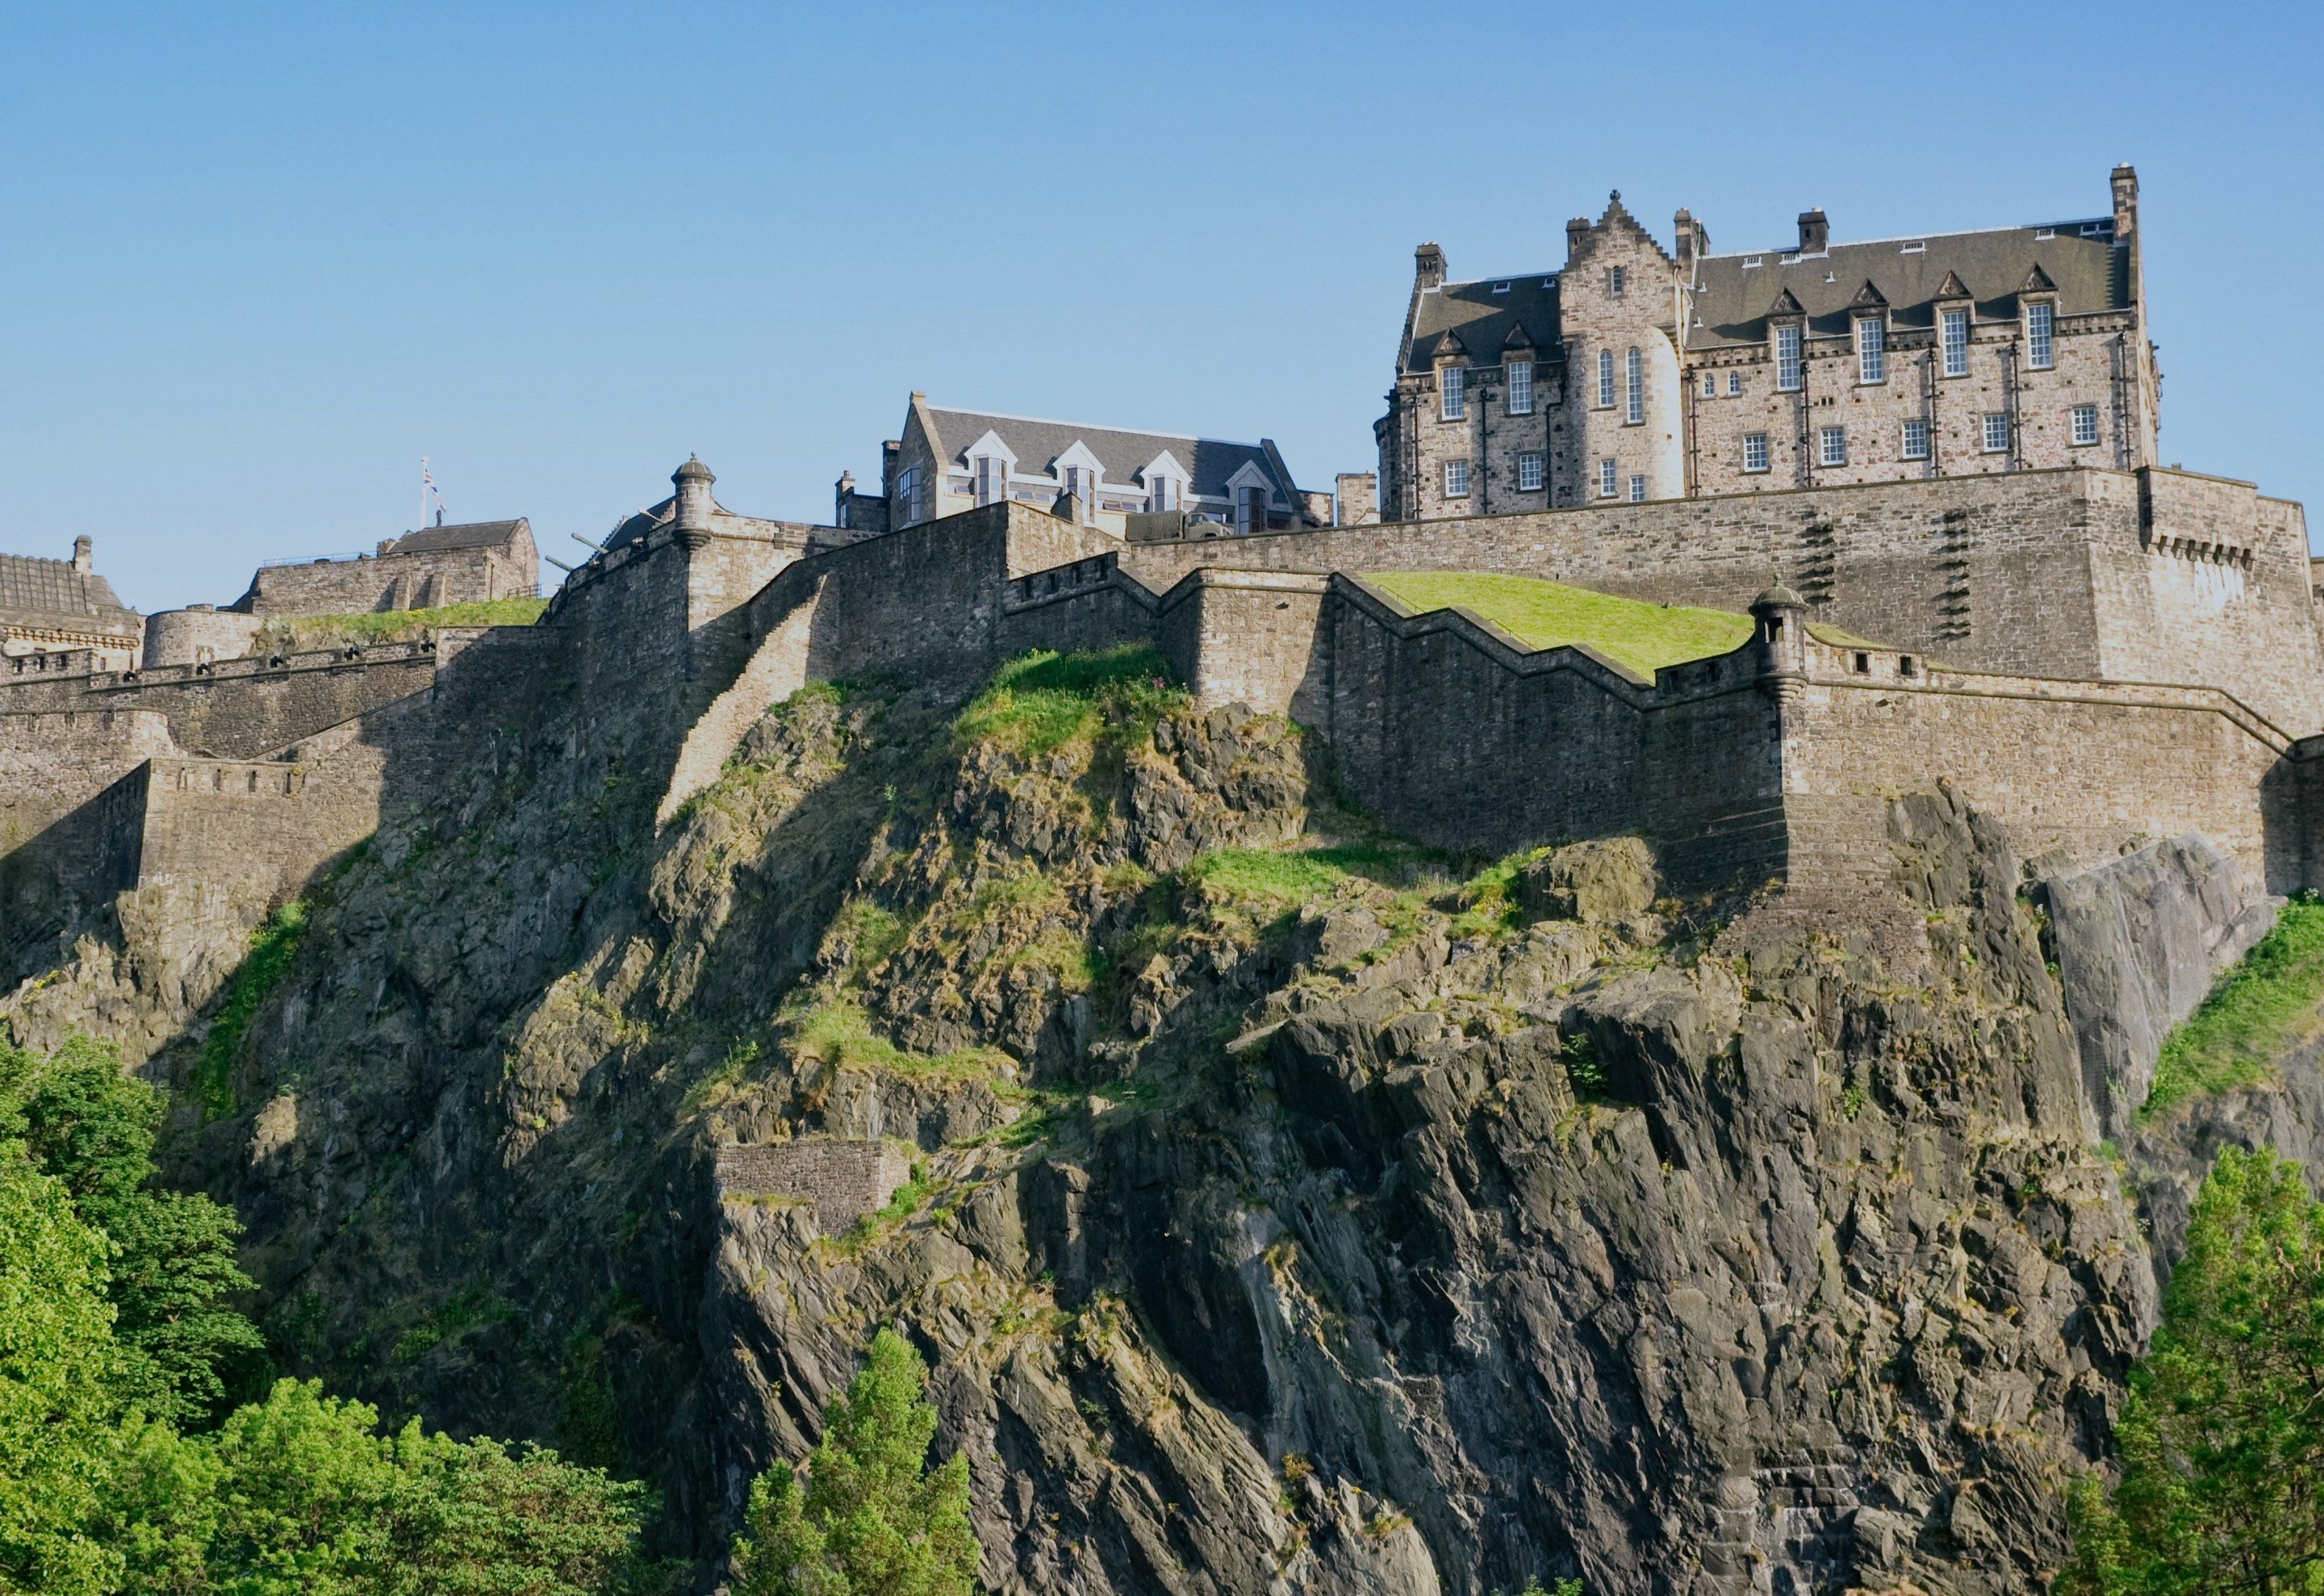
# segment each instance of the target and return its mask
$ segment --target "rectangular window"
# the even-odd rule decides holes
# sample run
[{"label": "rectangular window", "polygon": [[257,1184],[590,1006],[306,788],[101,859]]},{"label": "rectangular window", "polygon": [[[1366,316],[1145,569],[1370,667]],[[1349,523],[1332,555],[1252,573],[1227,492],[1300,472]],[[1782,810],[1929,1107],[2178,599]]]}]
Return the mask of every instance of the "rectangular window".
[{"label": "rectangular window", "polygon": [[1844,427],[1828,426],[1818,429],[1818,464],[1821,466],[1840,466],[1847,464],[1846,434]]},{"label": "rectangular window", "polygon": [[1743,469],[1748,473],[1765,473],[1770,469],[1768,435],[1761,431],[1745,435],[1743,441]]},{"label": "rectangular window", "polygon": [[1981,438],[1983,453],[2006,453],[2009,446],[2009,427],[2006,413],[1992,412],[1983,416]]},{"label": "rectangular window", "polygon": [[1442,420],[1462,420],[1465,413],[1465,369],[1455,366],[1445,366],[1439,374]]},{"label": "rectangular window", "polygon": [[1641,475],[1634,475],[1628,478],[1628,498],[1630,503],[1644,503],[1646,497],[1646,478]]},{"label": "rectangular window", "polygon": [[1876,317],[1864,317],[1856,321],[1857,347],[1859,362],[1859,382],[1866,383],[1885,383],[1885,324]]},{"label": "rectangular window", "polygon": [[1617,266],[1610,269],[1609,276],[1609,297],[1618,300],[1625,296],[1626,276],[1624,268]]},{"label": "rectangular window", "polygon": [[1626,415],[1627,424],[1638,425],[1644,422],[1643,406],[1644,401],[1643,360],[1641,351],[1632,346],[1626,354],[1627,410]]},{"label": "rectangular window", "polygon": [[1969,369],[1969,311],[1963,309],[1943,311],[1941,318],[1942,368],[1946,377],[1967,376]]},{"label": "rectangular window", "polygon": [[1150,484],[1149,503],[1152,512],[1162,512],[1176,510],[1178,506],[1177,482],[1174,479],[1165,476],[1156,478]]},{"label": "rectangular window", "polygon": [[1717,397],[1718,388],[1717,374],[1705,372],[1702,381],[1702,396],[1705,398]]},{"label": "rectangular window", "polygon": [[1444,462],[1444,478],[1445,493],[1448,497],[1465,497],[1469,492],[1470,462],[1466,459],[1453,459]]},{"label": "rectangular window", "polygon": [[1517,484],[1519,492],[1539,492],[1544,484],[1544,456],[1538,452],[1528,452],[1518,455],[1517,465]]},{"label": "rectangular window", "polygon": [[1006,498],[1006,462],[1002,458],[982,455],[975,459],[975,502],[980,506],[991,505]]},{"label": "rectangular window", "polygon": [[1601,497],[1611,498],[1617,495],[1618,466],[1615,460],[1609,458],[1600,461],[1599,475],[1599,493]]},{"label": "rectangular window", "polygon": [[2076,406],[2070,412],[2071,441],[2074,446],[2090,446],[2099,441],[2098,411],[2095,405]]},{"label": "rectangular window", "polygon": [[2053,363],[2053,340],[2052,336],[2054,307],[2047,302],[2038,302],[2026,307],[2028,364],[2034,369],[2050,369]]},{"label": "rectangular window", "polygon": [[1730,395],[1740,395],[1744,391],[1744,375],[1738,371],[1729,372],[1727,382],[1727,392]]},{"label": "rectangular window", "polygon": [[1266,529],[1267,523],[1265,489],[1254,486],[1242,486],[1238,489],[1235,514],[1235,530],[1238,535],[1246,536]]},{"label": "rectangular window", "polygon": [[1610,409],[1614,403],[1614,361],[1611,350],[1602,349],[1597,353],[1597,408]]},{"label": "rectangular window", "polygon": [[1507,366],[1508,390],[1507,412],[1514,415],[1531,414],[1534,409],[1533,388],[1533,363],[1529,361],[1512,361]]},{"label": "rectangular window", "polygon": [[1929,457],[1930,430],[1928,422],[1923,417],[1904,420],[1902,424],[1900,454],[1902,458],[1908,460],[1923,460]]},{"label": "rectangular window", "polygon": [[902,512],[904,524],[910,524],[916,518],[918,471],[917,466],[904,468],[897,476],[894,501]]},{"label": "rectangular window", "polygon": [[1803,329],[1796,326],[1785,326],[1775,329],[1777,385],[1780,392],[1798,391],[1802,385],[1802,349]]}]

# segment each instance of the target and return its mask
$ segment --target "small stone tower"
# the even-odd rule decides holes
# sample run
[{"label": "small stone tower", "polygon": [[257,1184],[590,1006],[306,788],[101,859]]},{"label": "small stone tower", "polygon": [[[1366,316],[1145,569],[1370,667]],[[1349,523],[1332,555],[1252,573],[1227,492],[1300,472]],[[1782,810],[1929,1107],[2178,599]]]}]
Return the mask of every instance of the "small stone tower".
[{"label": "small stone tower", "polygon": [[677,540],[690,551],[698,550],[708,543],[714,506],[711,490],[715,479],[713,472],[693,456],[674,473],[671,479],[676,489],[673,530]]}]

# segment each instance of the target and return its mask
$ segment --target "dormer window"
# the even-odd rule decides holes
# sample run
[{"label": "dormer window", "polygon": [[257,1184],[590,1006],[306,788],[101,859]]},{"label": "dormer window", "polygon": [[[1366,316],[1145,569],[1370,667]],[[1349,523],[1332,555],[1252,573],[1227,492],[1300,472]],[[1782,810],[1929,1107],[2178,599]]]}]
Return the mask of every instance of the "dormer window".
[{"label": "dormer window", "polygon": [[1858,381],[1863,383],[1884,383],[1886,376],[1885,324],[1877,316],[1859,317],[1855,322],[1856,344],[1859,364]]},{"label": "dormer window", "polygon": [[1608,283],[1609,299],[1620,300],[1624,297],[1626,282],[1625,269],[1615,265],[1609,272]]},{"label": "dormer window", "polygon": [[1465,416],[1465,368],[1448,364],[1440,370],[1441,420],[1456,421]]},{"label": "dormer window", "polygon": [[1597,358],[1597,408],[1611,409],[1615,401],[1614,356],[1609,349],[1600,349]]},{"label": "dormer window", "polygon": [[1533,362],[1529,360],[1513,360],[1507,363],[1507,412],[1513,415],[1531,414],[1534,408],[1533,387]]},{"label": "dormer window", "polygon": [[1626,423],[1629,425],[1643,424],[1645,391],[1642,353],[1637,347],[1632,346],[1627,352],[1625,359],[1627,389]]},{"label": "dormer window", "polygon": [[973,483],[975,503],[981,507],[1001,502],[1007,498],[1008,465],[1005,459],[989,455],[976,457],[973,462]]},{"label": "dormer window", "polygon": [[1164,512],[1178,509],[1178,484],[1176,480],[1166,476],[1157,476],[1149,483],[1148,507],[1152,512]]},{"label": "dormer window", "polygon": [[1797,392],[1803,386],[1803,328],[1797,325],[1786,325],[1775,328],[1775,346],[1777,387],[1780,392]]},{"label": "dormer window", "polygon": [[1236,491],[1235,530],[1237,536],[1247,536],[1256,531],[1265,530],[1267,525],[1266,488],[1246,484]]},{"label": "dormer window", "polygon": [[2054,306],[2047,301],[2035,301],[2027,305],[2025,311],[2028,364],[2033,369],[2050,369],[2053,364],[2053,333]]}]

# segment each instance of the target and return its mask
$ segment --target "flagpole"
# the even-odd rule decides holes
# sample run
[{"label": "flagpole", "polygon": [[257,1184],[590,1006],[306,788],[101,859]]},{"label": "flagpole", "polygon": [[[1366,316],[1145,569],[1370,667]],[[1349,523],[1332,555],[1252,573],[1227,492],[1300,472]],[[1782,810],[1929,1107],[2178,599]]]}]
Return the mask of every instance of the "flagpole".
[{"label": "flagpole", "polygon": [[428,496],[427,485],[429,479],[429,457],[423,456],[421,465],[419,517],[415,523],[415,529],[425,528],[428,523],[427,505]]}]

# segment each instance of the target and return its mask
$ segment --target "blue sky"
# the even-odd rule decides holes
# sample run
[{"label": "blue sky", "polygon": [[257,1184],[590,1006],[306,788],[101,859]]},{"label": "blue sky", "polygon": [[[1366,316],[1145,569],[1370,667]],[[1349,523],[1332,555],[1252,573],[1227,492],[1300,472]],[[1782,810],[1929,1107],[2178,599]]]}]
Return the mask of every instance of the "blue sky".
[{"label": "blue sky", "polygon": [[2319,259],[2319,8],[2036,5],[1899,8],[1197,4],[1150,9],[1019,5],[16,4],[0,8],[0,550],[60,555],[86,530],[124,600],[145,609],[234,599],[259,558],[364,549],[415,523],[418,458],[430,457],[456,520],[527,514],[552,552],[659,496],[689,450],[715,466],[722,502],[747,513],[823,520],[842,468],[870,477],[914,387],[948,404],[1277,441],[1308,484],[1368,466],[1417,241],[1440,241],[1457,277],[1559,266],[1566,217],[1600,211],[1611,187],[1661,234],[1683,203],[1722,250],[1780,243],[1810,204],[1846,239],[2104,214],[2110,164],[2136,163],[2163,390],[2163,458],[2323,503],[2318,320],[2292,284]]}]

